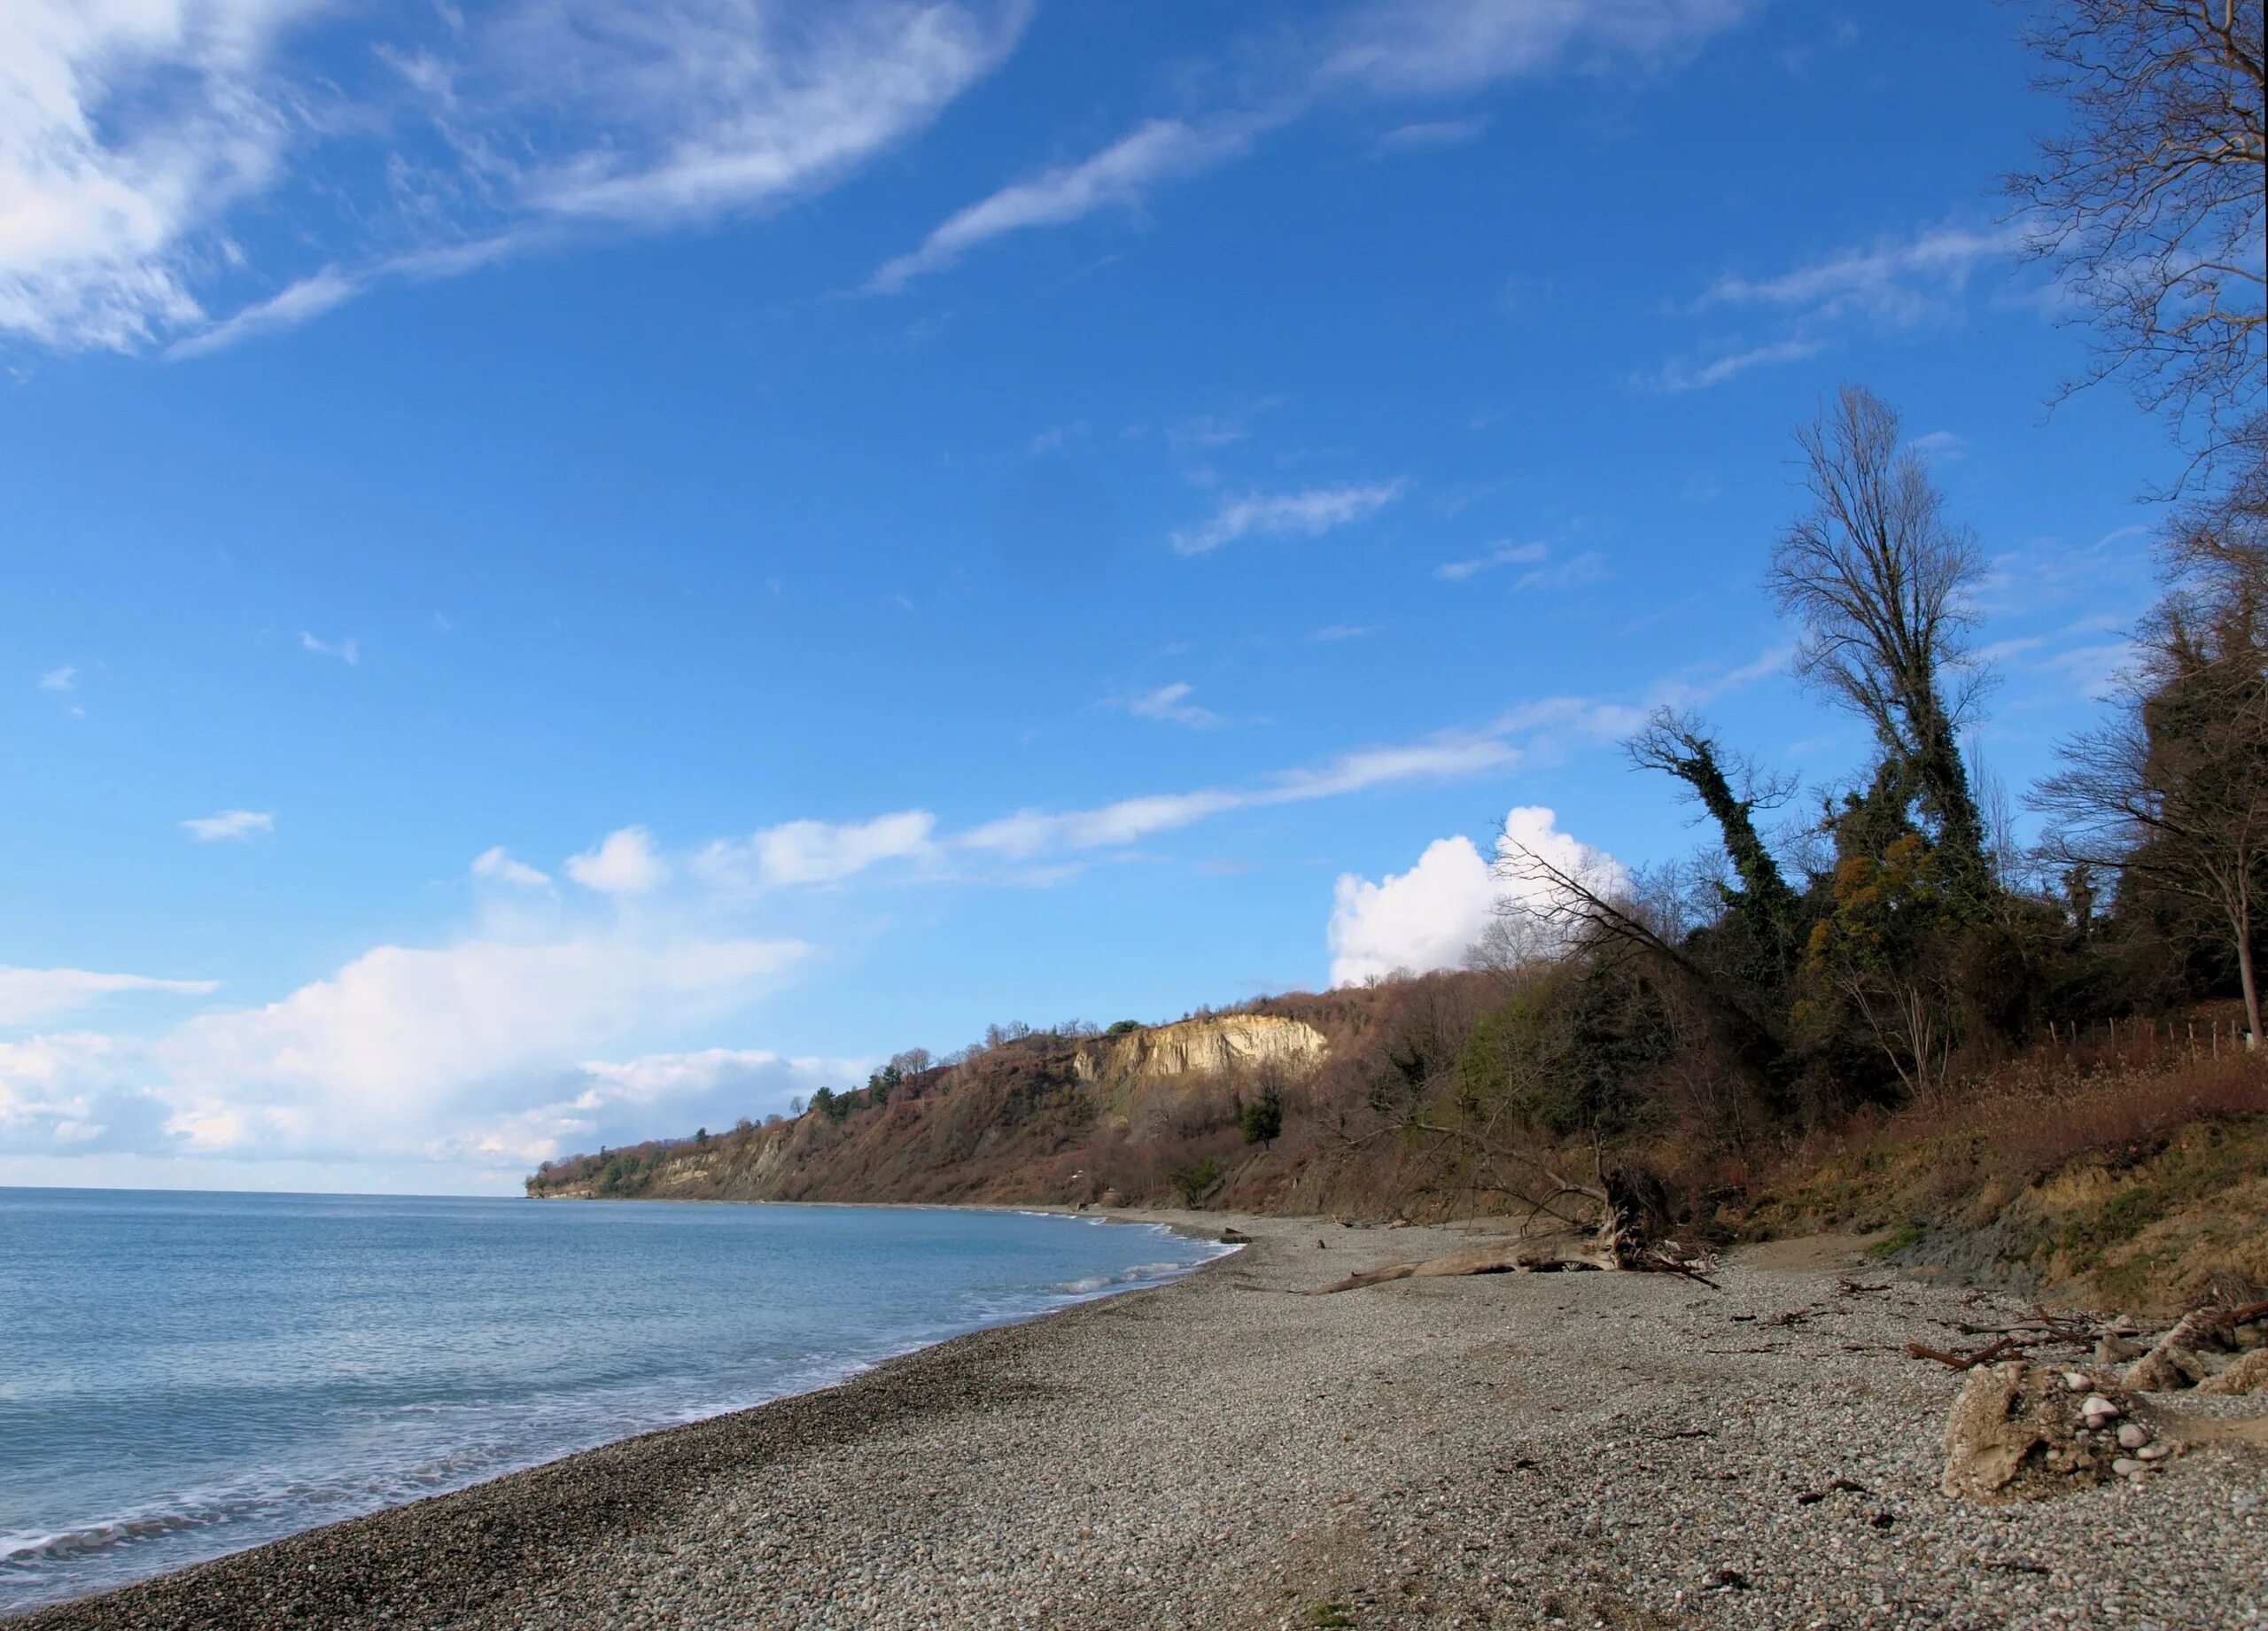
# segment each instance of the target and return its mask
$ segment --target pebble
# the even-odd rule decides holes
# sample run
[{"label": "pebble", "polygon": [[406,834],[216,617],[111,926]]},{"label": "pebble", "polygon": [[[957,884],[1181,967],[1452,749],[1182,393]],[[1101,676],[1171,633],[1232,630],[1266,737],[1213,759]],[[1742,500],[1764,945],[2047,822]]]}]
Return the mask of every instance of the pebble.
[{"label": "pebble", "polygon": [[8,1623],[4,1631],[1284,1631],[1325,1623],[1388,1631],[1565,1625],[1730,1631],[2037,1631],[2095,1625],[2164,1631],[2268,1630],[2268,1456],[2221,1441],[2119,1456],[2120,1480],[2038,1500],[1981,1506],[1940,1495],[1945,1419],[1962,1379],[1935,1365],[1884,1359],[1957,1324],[2027,1317],[2028,1302],[1907,1280],[1881,1297],[1841,1294],[1848,1265],[1774,1270],[1735,1254],[1708,1288],[1664,1275],[1590,1273],[1408,1279],[1328,1297],[1264,1295],[1472,1246],[1472,1234],[1427,1226],[1334,1235],[1328,1273],[1317,1266],[1313,1221],[1213,1216],[1255,1242],[1184,1280],[973,1335],[880,1366],[840,1386],[627,1441]]},{"label": "pebble", "polygon": [[2138,1450],[2152,1442],[2153,1434],[2148,1427],[2140,1423],[2129,1421],[2122,1425],[2117,1430],[2117,1441],[2121,1448],[2131,1450]]}]

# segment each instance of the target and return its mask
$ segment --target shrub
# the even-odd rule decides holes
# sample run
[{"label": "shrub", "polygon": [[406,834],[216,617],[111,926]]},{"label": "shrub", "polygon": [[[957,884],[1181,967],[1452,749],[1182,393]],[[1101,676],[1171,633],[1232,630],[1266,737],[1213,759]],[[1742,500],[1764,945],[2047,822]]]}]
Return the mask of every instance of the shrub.
[{"label": "shrub", "polygon": [[1257,1144],[1265,1146],[1280,1135],[1284,1120],[1283,1104],[1277,1088],[1271,1083],[1264,1089],[1259,1097],[1241,1106],[1239,1121],[1244,1141],[1248,1145]]},{"label": "shrub", "polygon": [[1208,1157],[1177,1167],[1169,1175],[1169,1180],[1186,1205],[1192,1208],[1201,1207],[1204,1201],[1219,1185],[1221,1174],[1217,1161]]}]

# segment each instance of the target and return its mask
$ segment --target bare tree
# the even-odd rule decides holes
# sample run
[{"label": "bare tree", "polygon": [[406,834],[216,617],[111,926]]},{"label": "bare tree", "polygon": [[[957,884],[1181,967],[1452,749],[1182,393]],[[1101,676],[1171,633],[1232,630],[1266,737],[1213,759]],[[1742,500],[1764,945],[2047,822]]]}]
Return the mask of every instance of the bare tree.
[{"label": "bare tree", "polygon": [[2100,334],[2094,362],[2067,391],[2123,374],[2146,408],[2171,413],[2178,434],[2189,428],[2209,461],[2262,414],[2264,297],[2268,291],[2268,250],[2264,250],[2264,67],[2262,0],[2066,0],[2041,9],[2025,40],[2047,64],[2036,83],[2069,99],[2070,130],[2039,142],[2039,167],[2005,178],[2006,190],[2025,207],[2032,252],[2059,264]]},{"label": "bare tree", "polygon": [[2033,802],[2062,822],[2049,837],[2049,853],[2068,865],[2109,871],[2206,909],[2222,921],[2233,948],[2250,1037],[2256,1046],[2263,1022],[2254,949],[2268,897],[2268,485],[2256,478],[2179,517],[2169,539],[2169,557],[2182,577],[2139,631],[2142,655],[2114,721],[2062,745],[2065,770],[2039,786]]},{"label": "bare tree", "polygon": [[1982,560],[1973,533],[1946,518],[1944,502],[1918,454],[1902,443],[1897,411],[1861,386],[1847,384],[1797,435],[1813,507],[1789,527],[1774,553],[1767,580],[1781,607],[1804,627],[1796,665],[1804,677],[1868,721],[1889,754],[1911,770],[1939,843],[1971,881],[1987,877],[1983,821],[1958,745],[1958,727],[1980,695],[1986,675],[1967,661],[1968,595],[1982,577]]}]

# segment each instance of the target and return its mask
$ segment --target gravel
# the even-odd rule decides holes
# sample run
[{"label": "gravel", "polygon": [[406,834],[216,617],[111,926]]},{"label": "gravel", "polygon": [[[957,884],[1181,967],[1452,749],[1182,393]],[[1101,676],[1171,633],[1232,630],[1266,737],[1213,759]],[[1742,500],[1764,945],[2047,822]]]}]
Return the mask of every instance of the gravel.
[{"label": "gravel", "polygon": [[[2148,1473],[2047,1500],[1983,1507],[1941,1496],[1942,1427],[1960,1378],[1903,1355],[1907,1340],[1961,1346],[1952,1327],[2028,1309],[1871,1270],[1859,1295],[1837,1288],[1850,1260],[1777,1269],[1767,1256],[1736,1257],[1714,1291],[1673,1277],[1591,1273],[1405,1280],[1325,1298],[1282,1294],[1360,1270],[1471,1245],[1458,1231],[1236,1218],[1255,1243],[1180,1282],[947,1342],[823,1392],[634,1440],[31,1616],[10,1631],[125,1627],[2268,1627],[2268,1455],[2241,1442],[2201,1443]],[[2218,1399],[2200,1412],[2225,1420],[2268,1413],[2260,1399]]]}]

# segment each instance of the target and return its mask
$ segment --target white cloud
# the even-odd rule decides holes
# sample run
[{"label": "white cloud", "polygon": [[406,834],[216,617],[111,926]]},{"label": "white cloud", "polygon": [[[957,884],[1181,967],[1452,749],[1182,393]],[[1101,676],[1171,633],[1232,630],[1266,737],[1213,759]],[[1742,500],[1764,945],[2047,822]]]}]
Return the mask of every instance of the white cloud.
[{"label": "white cloud", "polygon": [[245,307],[228,318],[176,341],[166,349],[167,357],[184,359],[212,353],[245,339],[299,326],[338,307],[366,290],[369,278],[348,276],[335,267],[329,267],[290,284],[273,296]]},{"label": "white cloud", "polygon": [[513,858],[503,846],[494,846],[482,852],[471,864],[470,870],[474,876],[528,889],[548,888],[552,881],[548,875],[534,866]]},{"label": "white cloud", "polygon": [[[868,283],[870,291],[894,292],[921,275],[950,266],[978,245],[1009,233],[1079,221],[1105,207],[1137,208],[1158,184],[1200,173],[1246,154],[1259,137],[1333,96],[1382,97],[1402,102],[1412,96],[1463,94],[1497,81],[1531,76],[1567,66],[1666,62],[1746,14],[1752,0],[1385,0],[1352,8],[1336,24],[1307,32],[1320,45],[1253,49],[1254,61],[1265,61],[1245,107],[1203,117],[1153,118],[1090,158],[1010,184],[949,217],[916,248],[885,263]],[[1479,120],[1456,119],[1404,125],[1386,137],[1387,145],[1438,145],[1478,135]]]},{"label": "white cloud", "polygon": [[127,347],[201,317],[182,252],[189,235],[219,211],[272,181],[288,138],[288,120],[275,102],[263,66],[276,35],[307,7],[290,0],[151,0],[137,5],[89,5],[72,0],[13,0],[0,13],[0,329],[46,346]]},{"label": "white cloud", "polygon": [[180,825],[198,842],[244,841],[273,832],[275,824],[272,812],[236,809],[220,812],[211,816],[184,819]]},{"label": "white cloud", "polygon": [[758,831],[746,840],[713,842],[695,858],[695,870],[712,882],[737,888],[815,885],[836,882],[891,859],[927,859],[934,855],[935,815],[921,809],[885,814],[866,821],[838,824],[812,819],[794,820]]},{"label": "white cloud", "polygon": [[1379,632],[1379,625],[1331,625],[1315,630],[1309,636],[1309,641],[1317,642],[1334,642],[1365,638]]},{"label": "white cloud", "polygon": [[1208,522],[1173,532],[1171,542],[1177,553],[1200,555],[1248,536],[1317,536],[1375,515],[1404,492],[1407,483],[1397,479],[1390,482],[1308,489],[1293,493],[1224,499]]},{"label": "white cloud", "polygon": [[35,968],[0,966],[0,1026],[20,1026],[43,1023],[95,1003],[107,996],[124,992],[157,991],[190,995],[205,995],[219,988],[216,981],[170,979],[125,974],[107,974],[73,968]]},{"label": "white cloud", "polygon": [[1128,798],[1090,810],[1060,812],[1025,811],[970,829],[951,841],[959,846],[1024,860],[1047,851],[1076,851],[1123,846],[1223,813],[1329,798],[1404,782],[1454,780],[1508,770],[1519,760],[1517,748],[1488,736],[1448,736],[1424,742],[1367,749],[1345,754],[1318,768],[1289,771],[1254,788],[1208,789]]},{"label": "white cloud", "polygon": [[1721,384],[1753,369],[1803,361],[1817,354],[1825,347],[1821,341],[1804,338],[1790,338],[1726,352],[1705,361],[1683,358],[1673,359],[1641,383],[1663,394],[1677,394]]},{"label": "white cloud", "polygon": [[1535,563],[1544,560],[1550,553],[1549,545],[1541,542],[1514,543],[1508,540],[1490,547],[1480,555],[1442,563],[1434,570],[1434,576],[1449,581],[1461,581],[1506,564]]},{"label": "white cloud", "polygon": [[1376,145],[1379,151],[1388,152],[1431,150],[1468,144],[1484,134],[1490,121],[1485,114],[1456,119],[1413,122],[1387,130],[1379,137]]},{"label": "white cloud", "polygon": [[[131,6],[15,0],[0,15],[0,331],[49,347],[135,349],[169,340],[186,356],[308,320],[386,278],[446,276],[594,227],[643,231],[779,204],[827,186],[922,126],[1012,50],[1031,9],[1027,0],[857,0],[805,13],[736,0],[694,0],[656,10],[618,0],[512,0],[465,19],[450,7],[337,8],[319,0],[145,0]],[[284,224],[271,243],[319,245],[317,268],[276,266],[230,226],[252,204]],[[328,11],[320,57],[300,48],[307,20]],[[263,281],[271,292],[245,299],[238,290]]]},{"label": "white cloud", "polygon": [[642,826],[631,826],[610,833],[596,848],[568,858],[564,868],[572,880],[586,888],[608,895],[635,895],[649,892],[668,880],[671,869],[658,853],[650,831]]},{"label": "white cloud", "polygon": [[1367,978],[1457,967],[1487,926],[1493,909],[1494,893],[1489,865],[1469,839],[1460,835],[1433,842],[1410,870],[1373,883],[1350,873],[1337,879],[1328,933],[1332,986],[1358,983]]},{"label": "white cloud", "polygon": [[1011,184],[953,214],[932,231],[916,249],[887,261],[871,278],[868,288],[874,292],[897,292],[915,277],[952,265],[970,250],[994,237],[1037,227],[1066,224],[1103,208],[1138,206],[1149,187],[1162,180],[1192,174],[1242,153],[1249,145],[1257,128],[1249,120],[1202,127],[1177,119],[1152,120],[1093,156]]},{"label": "white cloud", "polygon": [[619,1062],[585,1060],[561,1084],[561,1095],[532,1107],[479,1122],[456,1141],[472,1158],[485,1162],[509,1162],[519,1169],[564,1153],[650,1138],[658,1126],[680,1134],[700,1126],[721,1132],[742,1116],[756,1119],[788,1110],[791,1099],[808,1099],[819,1086],[843,1088],[860,1084],[874,1067],[866,1060],[788,1057],[765,1050],[718,1048],[647,1054]]},{"label": "white cloud", "polygon": [[1553,563],[1539,566],[1518,576],[1514,582],[1515,590],[1558,591],[1600,580],[1605,576],[1605,557],[1597,551],[1584,551]]},{"label": "white cloud", "polygon": [[302,632],[300,638],[302,649],[309,653],[332,657],[350,666],[359,664],[359,649],[357,641],[351,638],[337,642],[326,642],[307,633]]},{"label": "white cloud", "polygon": [[[1503,875],[1467,837],[1457,835],[1433,842],[1408,873],[1387,875],[1376,884],[1351,873],[1338,878],[1327,933],[1332,986],[1461,966],[1503,907],[1526,901],[1542,905],[1542,887],[1525,879]],[[1627,873],[1613,858],[1558,829],[1552,809],[1521,805],[1511,810],[1495,850],[1500,856],[1524,847],[1565,872],[1613,889],[1627,883]]]},{"label": "white cloud", "polygon": [[41,675],[36,683],[39,689],[59,692],[69,692],[78,688],[77,670],[74,665],[64,664]]},{"label": "white cloud", "polygon": [[1912,328],[1949,314],[1951,304],[1982,267],[2010,258],[2020,248],[2021,230],[2014,223],[1982,229],[1950,225],[1929,229],[1904,238],[1885,238],[1866,247],[1847,249],[1776,276],[1757,279],[1728,274],[1713,284],[1696,304],[1700,309],[1728,305],[1794,310],[1817,321],[1859,315],[1892,329]]},{"label": "white cloud", "polygon": [[1378,94],[1459,93],[1500,80],[1531,76],[1572,62],[1584,67],[1624,61],[1658,62],[1673,58],[1741,19],[1752,7],[1750,0],[1380,0],[1357,8],[1339,26],[1320,72],[1324,80],[1352,82]]},{"label": "white cloud", "polygon": [[1128,699],[1124,704],[1128,712],[1138,718],[1198,729],[1216,729],[1228,723],[1223,717],[1210,710],[1188,701],[1195,687],[1184,681],[1172,683]]},{"label": "white cloud", "polygon": [[1938,466],[1960,462],[1967,457],[1967,446],[1963,438],[1950,431],[1937,431],[1912,439],[1907,446],[1927,463]]}]

